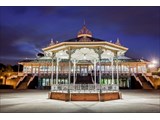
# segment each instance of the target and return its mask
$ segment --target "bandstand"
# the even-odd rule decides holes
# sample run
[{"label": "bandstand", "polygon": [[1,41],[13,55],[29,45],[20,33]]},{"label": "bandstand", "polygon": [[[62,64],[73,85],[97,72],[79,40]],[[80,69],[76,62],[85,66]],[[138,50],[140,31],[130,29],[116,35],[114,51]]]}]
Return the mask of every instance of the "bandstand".
[{"label": "bandstand", "polygon": [[147,73],[150,62],[142,59],[136,59],[126,56],[125,54],[129,49],[123,46],[122,46],[118,38],[115,43],[111,41],[104,40],[93,37],[91,32],[84,25],[76,37],[71,39],[59,42],[52,39],[49,45],[42,49],[43,53],[38,53],[36,59],[26,59],[19,62],[19,64],[23,65],[23,72],[19,76],[21,77],[16,85],[16,89],[50,89],[49,98],[65,100],[67,101],[74,100],[97,100],[101,101],[105,100],[114,99],[120,98],[119,89],[137,89],[146,88],[146,84],[148,86],[147,89],[152,89],[153,85],[152,81],[148,81],[146,78]]},{"label": "bandstand", "polygon": [[[51,45],[47,47],[42,49],[44,52],[45,57],[48,58],[52,59],[51,66],[51,81],[50,79],[51,90],[49,93],[49,97],[50,99],[54,99],[68,101],[103,101],[119,99],[121,98],[121,95],[119,91],[119,84],[118,57],[124,55],[124,54],[128,49],[128,48],[112,43],[105,41],[98,40],[92,37],[92,33],[87,29],[85,25],[84,25],[82,29],[80,30],[76,39],[72,40],[66,41],[56,44],[55,45],[53,41],[51,41]],[[109,61],[111,68],[111,79],[110,83],[106,84],[102,84],[102,69],[101,64],[105,64],[106,62],[108,63]],[[64,61],[68,62],[68,71],[66,76],[68,77],[67,81],[65,82],[60,82],[58,81],[60,76],[59,71],[59,65],[59,64]],[[82,71],[78,72],[78,67],[80,66]],[[54,63],[56,63],[56,67],[54,68]],[[54,70],[55,68],[55,73],[54,75]],[[116,72],[115,74],[115,70],[116,68]],[[55,79],[53,79],[54,77],[55,76]]]}]

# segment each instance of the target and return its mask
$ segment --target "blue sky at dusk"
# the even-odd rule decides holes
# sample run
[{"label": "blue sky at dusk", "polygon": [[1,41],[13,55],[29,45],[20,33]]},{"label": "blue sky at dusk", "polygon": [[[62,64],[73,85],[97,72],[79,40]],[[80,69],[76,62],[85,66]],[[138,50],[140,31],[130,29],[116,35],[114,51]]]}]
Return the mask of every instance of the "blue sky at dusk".
[{"label": "blue sky at dusk", "polygon": [[129,48],[127,56],[135,58],[143,58],[147,60],[155,59],[160,61],[160,7],[113,7],[109,6],[103,7],[65,7],[30,7],[0,7],[0,63],[9,64],[17,64],[17,62],[26,58],[35,58],[37,53],[41,51],[41,48],[48,46],[52,37],[56,41],[64,41],[76,37],[78,32],[83,26],[83,21],[85,18],[87,28],[93,33],[93,37],[109,41],[115,42],[118,37],[122,45]]}]

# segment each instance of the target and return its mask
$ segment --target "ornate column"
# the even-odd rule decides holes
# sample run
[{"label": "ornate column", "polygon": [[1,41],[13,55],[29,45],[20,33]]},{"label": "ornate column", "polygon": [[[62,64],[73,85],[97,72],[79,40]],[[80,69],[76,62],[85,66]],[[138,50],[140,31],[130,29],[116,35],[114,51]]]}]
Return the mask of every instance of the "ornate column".
[{"label": "ornate column", "polygon": [[71,72],[71,64],[70,59],[71,61],[71,55],[69,53],[69,63],[68,76],[68,84],[70,84],[70,80]]},{"label": "ornate column", "polygon": [[99,79],[100,89],[100,93],[102,93],[101,84],[101,55],[103,52],[101,47],[99,47],[97,51],[99,60]]},{"label": "ornate column", "polygon": [[97,60],[95,59],[90,61],[92,62],[94,66],[93,67],[94,71],[93,76],[94,74],[94,79],[95,91],[96,89],[96,66]]},{"label": "ornate column", "polygon": [[94,78],[95,84],[94,82],[95,86],[95,90],[96,88],[96,60],[94,60]]},{"label": "ornate column", "polygon": [[129,74],[131,74],[131,67],[128,63]]},{"label": "ornate column", "polygon": [[76,60],[73,60],[73,76],[74,80],[73,84],[75,85],[76,80],[75,76],[76,68]]},{"label": "ornate column", "polygon": [[99,63],[99,84],[101,80],[101,55],[103,52],[102,48],[100,46],[97,50],[96,48],[95,51],[98,55]]},{"label": "ornate column", "polygon": [[101,84],[101,56],[100,54],[99,65],[99,84]]},{"label": "ornate column", "polygon": [[49,68],[48,61],[46,65],[47,65],[47,76],[49,73]]},{"label": "ornate column", "polygon": [[[56,62],[55,63],[53,66],[54,72],[53,72],[56,77]],[[54,81],[54,84],[56,84],[56,78]],[[56,61],[56,59],[54,60]]]},{"label": "ornate column", "polygon": [[40,62],[38,65],[38,76],[40,73]]},{"label": "ornate column", "polygon": [[53,68],[54,70],[53,65],[53,60],[55,55],[52,53],[51,60],[51,66],[52,64],[51,71],[51,77],[50,84],[52,87],[53,83]]},{"label": "ornate column", "polygon": [[96,89],[96,81],[97,83],[96,78],[96,70],[97,72],[96,67],[96,63],[97,63],[95,59],[94,61],[94,80],[95,84],[94,82],[95,86]]},{"label": "ornate column", "polygon": [[141,67],[141,73],[143,73],[143,68],[142,70],[143,65],[139,66]]},{"label": "ornate column", "polygon": [[106,65],[104,63],[104,70],[103,72],[105,75],[106,71]]},{"label": "ornate column", "polygon": [[122,72],[120,72],[124,74],[125,70],[124,72],[124,64],[122,64],[121,67]]},{"label": "ornate column", "polygon": [[117,84],[119,87],[119,72],[118,59],[118,53],[116,56],[116,62],[117,74]]},{"label": "ornate column", "polygon": [[76,63],[78,63],[78,60],[73,60],[73,72],[74,78],[74,82],[73,82],[75,86],[76,78]]},{"label": "ornate column", "polygon": [[17,75],[19,76],[19,74],[20,64],[18,64],[18,71]]},{"label": "ornate column", "polygon": [[136,64],[136,73],[139,73],[138,66],[138,64]]},{"label": "ornate column", "polygon": [[31,74],[33,74],[33,65],[31,63]]},{"label": "ornate column", "polygon": [[51,62],[51,77],[50,84],[52,87],[53,81],[53,57],[50,59],[52,59]]},{"label": "ornate column", "polygon": [[70,85],[70,81],[71,71],[71,55],[72,53],[70,47],[67,52],[66,50],[67,55],[68,53],[69,64],[68,77],[68,93],[70,93],[70,88],[69,90]]},{"label": "ornate column", "polygon": [[58,77],[59,65],[60,58],[57,58],[56,63],[56,84],[58,84]]},{"label": "ornate column", "polygon": [[111,57],[111,64],[112,76],[112,84],[114,84],[114,72],[113,74],[114,70],[113,59],[113,57]]},{"label": "ornate column", "polygon": [[68,84],[70,84],[70,80],[71,72],[71,56],[74,52],[76,50],[73,50],[69,48],[68,51],[65,52],[68,54],[69,64],[69,68],[68,73],[69,71],[68,76]]}]

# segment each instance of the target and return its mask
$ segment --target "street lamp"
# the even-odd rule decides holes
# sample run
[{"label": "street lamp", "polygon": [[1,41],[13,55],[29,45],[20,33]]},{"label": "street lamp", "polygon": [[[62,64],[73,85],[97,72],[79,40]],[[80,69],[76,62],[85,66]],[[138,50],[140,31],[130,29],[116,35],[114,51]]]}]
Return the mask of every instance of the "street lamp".
[{"label": "street lamp", "polygon": [[156,65],[158,62],[156,60],[152,60],[152,64]]},{"label": "street lamp", "polygon": [[156,68],[156,67],[158,63],[156,60],[152,60],[150,64],[147,66],[150,68]]},{"label": "street lamp", "polygon": [[153,64],[149,64],[148,66],[149,68],[153,68],[157,65]]}]

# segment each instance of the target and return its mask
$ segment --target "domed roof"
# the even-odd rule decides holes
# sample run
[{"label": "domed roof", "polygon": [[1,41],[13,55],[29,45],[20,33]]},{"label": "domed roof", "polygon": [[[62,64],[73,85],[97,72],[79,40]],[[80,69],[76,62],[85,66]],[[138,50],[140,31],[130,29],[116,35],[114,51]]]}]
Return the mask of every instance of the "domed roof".
[{"label": "domed roof", "polygon": [[88,36],[88,37],[92,37],[92,35],[91,31],[89,31],[85,25],[84,25],[80,31],[78,32],[78,36],[76,37]]}]

